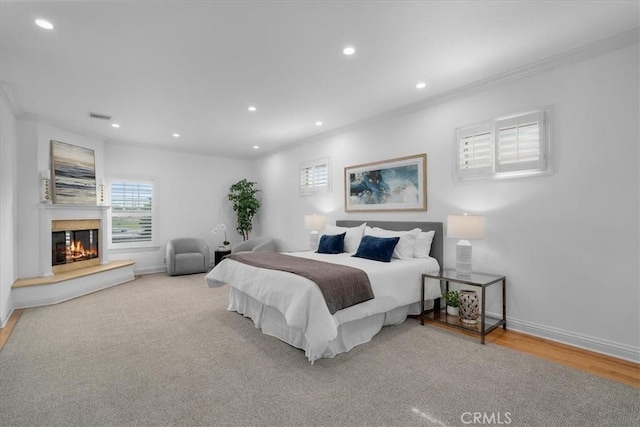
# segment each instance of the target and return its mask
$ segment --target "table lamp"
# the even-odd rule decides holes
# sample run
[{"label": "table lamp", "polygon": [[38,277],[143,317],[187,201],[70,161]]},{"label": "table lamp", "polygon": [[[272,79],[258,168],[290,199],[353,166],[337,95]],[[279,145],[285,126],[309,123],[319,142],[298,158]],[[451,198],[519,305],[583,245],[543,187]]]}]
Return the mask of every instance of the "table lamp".
[{"label": "table lamp", "polygon": [[447,237],[460,239],[456,246],[456,273],[467,275],[471,274],[472,246],[468,240],[479,240],[484,239],[485,220],[485,216],[469,215],[465,214],[463,215],[448,215],[447,220]]},{"label": "table lamp", "polygon": [[326,216],[321,215],[312,214],[314,215],[305,215],[304,219],[305,229],[307,230],[311,230],[310,239],[310,250],[316,250],[318,246],[319,236],[319,232],[324,228],[326,221]]}]

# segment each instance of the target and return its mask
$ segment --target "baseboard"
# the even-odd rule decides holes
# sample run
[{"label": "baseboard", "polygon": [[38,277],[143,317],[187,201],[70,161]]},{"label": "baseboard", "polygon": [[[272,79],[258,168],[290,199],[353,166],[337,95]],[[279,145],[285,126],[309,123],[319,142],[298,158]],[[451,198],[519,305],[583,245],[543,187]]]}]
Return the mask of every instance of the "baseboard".
[{"label": "baseboard", "polygon": [[154,266],[143,268],[138,268],[134,269],[134,274],[136,275],[140,275],[153,274],[158,273],[167,272],[167,267],[164,265],[160,266]]},{"label": "baseboard", "polygon": [[[134,274],[139,275],[153,274],[160,273],[167,273],[167,269],[166,265],[162,265],[160,266],[155,266],[136,269],[134,270]],[[209,269],[214,268],[212,264]]]},{"label": "baseboard", "polygon": [[[573,332],[508,317],[507,318],[507,329],[557,342],[579,348],[629,361],[636,363],[640,363],[640,348],[635,347]],[[501,317],[501,315],[496,313],[486,313],[494,317]]]}]

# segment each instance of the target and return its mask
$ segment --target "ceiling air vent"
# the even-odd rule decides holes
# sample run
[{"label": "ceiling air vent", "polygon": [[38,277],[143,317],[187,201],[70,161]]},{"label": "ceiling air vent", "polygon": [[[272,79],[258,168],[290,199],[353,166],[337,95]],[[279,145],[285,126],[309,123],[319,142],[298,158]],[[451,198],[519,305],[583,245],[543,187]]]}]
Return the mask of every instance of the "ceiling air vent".
[{"label": "ceiling air vent", "polygon": [[112,120],[111,119],[111,116],[109,115],[91,112],[89,112],[89,116],[92,118],[97,119],[108,121]]}]

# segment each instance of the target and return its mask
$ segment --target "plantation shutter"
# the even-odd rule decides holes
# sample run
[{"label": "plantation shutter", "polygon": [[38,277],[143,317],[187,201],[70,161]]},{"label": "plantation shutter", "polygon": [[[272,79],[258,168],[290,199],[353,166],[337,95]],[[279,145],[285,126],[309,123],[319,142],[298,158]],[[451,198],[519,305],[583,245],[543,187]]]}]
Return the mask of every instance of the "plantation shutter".
[{"label": "plantation shutter", "polygon": [[492,134],[490,125],[486,124],[460,129],[456,132],[457,136],[456,140],[457,150],[457,168],[458,176],[463,178],[478,177],[491,175],[493,171],[492,148]]},{"label": "plantation shutter", "polygon": [[153,182],[127,181],[117,180],[111,183],[110,189],[111,197],[112,218],[111,227],[111,242],[114,244],[125,243],[135,243],[152,242],[153,238]]},{"label": "plantation shutter", "polygon": [[496,173],[545,169],[546,164],[545,141],[545,116],[543,111],[496,121],[496,139],[495,154],[496,162],[495,167]]},{"label": "plantation shutter", "polygon": [[315,162],[305,163],[300,166],[300,188],[301,194],[306,194],[329,191],[329,170],[328,159],[324,159]]}]

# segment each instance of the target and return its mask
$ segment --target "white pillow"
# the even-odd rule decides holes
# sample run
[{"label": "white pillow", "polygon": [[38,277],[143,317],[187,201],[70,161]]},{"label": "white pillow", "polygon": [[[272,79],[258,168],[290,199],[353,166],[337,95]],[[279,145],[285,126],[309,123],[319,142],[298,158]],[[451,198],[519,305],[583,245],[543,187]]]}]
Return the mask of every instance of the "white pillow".
[{"label": "white pillow", "polygon": [[334,235],[341,234],[346,232],[344,243],[344,251],[350,253],[355,253],[358,248],[361,239],[364,233],[366,223],[364,223],[359,226],[355,227],[345,227],[329,225],[326,225],[323,234],[330,235]]},{"label": "white pillow", "polygon": [[376,227],[372,228],[370,227],[366,227],[365,232],[366,235],[370,235],[376,237],[398,237],[400,238],[393,252],[392,258],[401,259],[413,259],[413,248],[415,240],[421,232],[420,227],[409,231],[397,231],[387,230]]},{"label": "white pillow", "polygon": [[436,231],[432,230],[427,232],[421,232],[417,237],[414,243],[413,250],[413,258],[428,258],[430,255],[430,251],[435,232]]}]

